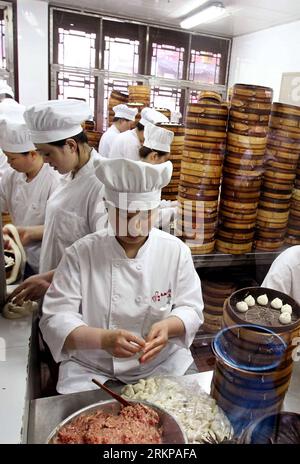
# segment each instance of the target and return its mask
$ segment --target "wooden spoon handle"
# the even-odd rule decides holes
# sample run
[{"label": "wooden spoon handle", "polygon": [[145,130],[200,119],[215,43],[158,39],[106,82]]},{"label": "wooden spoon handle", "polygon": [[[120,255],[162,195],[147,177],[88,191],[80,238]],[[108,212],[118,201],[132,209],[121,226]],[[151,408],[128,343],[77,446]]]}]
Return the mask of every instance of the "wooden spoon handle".
[{"label": "wooden spoon handle", "polygon": [[121,396],[112,390],[101,383],[97,380],[93,378],[92,381],[94,383],[109,394],[111,396],[125,406],[129,406],[131,404]]}]

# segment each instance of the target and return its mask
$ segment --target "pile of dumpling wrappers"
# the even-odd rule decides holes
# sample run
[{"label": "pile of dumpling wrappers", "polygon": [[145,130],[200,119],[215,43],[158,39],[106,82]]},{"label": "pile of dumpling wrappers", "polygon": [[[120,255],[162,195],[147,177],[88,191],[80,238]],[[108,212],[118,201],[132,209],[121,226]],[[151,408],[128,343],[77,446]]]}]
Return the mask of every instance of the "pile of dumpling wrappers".
[{"label": "pile of dumpling wrappers", "polygon": [[123,397],[127,399],[142,400],[151,402],[161,407],[174,416],[181,425],[187,436],[189,443],[200,444],[212,436],[218,443],[225,439],[230,439],[233,434],[233,429],[228,419],[222,410],[218,406],[215,400],[203,390],[195,379],[189,379],[188,376],[178,377],[170,377],[159,376],[146,379],[142,379],[137,383],[132,385],[128,384],[121,391]]}]

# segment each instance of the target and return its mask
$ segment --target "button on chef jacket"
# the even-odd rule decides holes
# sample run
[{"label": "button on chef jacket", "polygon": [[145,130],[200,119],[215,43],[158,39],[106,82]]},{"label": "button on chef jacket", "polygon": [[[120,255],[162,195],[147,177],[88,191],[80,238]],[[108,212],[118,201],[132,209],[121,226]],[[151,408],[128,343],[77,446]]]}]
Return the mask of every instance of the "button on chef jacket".
[{"label": "button on chef jacket", "polygon": [[89,160],[77,173],[73,180],[70,173],[62,179],[60,184],[47,203],[45,225],[40,258],[40,273],[47,272],[57,267],[65,249],[77,240],[92,232],[102,228],[102,224],[101,218],[106,217],[102,200],[103,196],[101,192],[102,184],[96,177],[94,172],[100,157],[94,149]]},{"label": "button on chef jacket", "polygon": [[117,127],[113,123],[109,128],[102,136],[99,143],[98,152],[99,152],[101,156],[103,156],[107,158],[109,157],[110,150],[113,143],[116,138],[120,133],[120,132]]},{"label": "button on chef jacket", "polygon": [[[193,361],[189,348],[200,325],[203,321],[202,309],[203,305],[200,281],[194,267],[189,248],[176,237],[154,228],[134,259],[129,259],[121,246],[113,236],[101,236],[101,232],[89,235],[72,245],[66,252],[57,270],[53,281],[44,299],[43,314],[40,325],[45,340],[49,347],[56,362],[61,362],[57,389],[60,394],[95,389],[91,379],[95,377],[104,382],[112,378],[116,378],[126,383],[134,383],[139,379],[158,374],[183,375]],[[141,365],[136,355],[129,358],[117,358],[102,350],[75,350],[69,353],[62,349],[68,335],[76,328],[83,325],[108,329],[125,329],[140,336],[146,323],[149,328],[156,321],[157,313],[164,306],[164,316],[172,315],[180,318],[185,325],[186,333],[181,337],[170,339],[167,346],[151,361]]]},{"label": "button on chef jacket", "polygon": [[121,133],[117,136],[112,144],[109,156],[109,158],[124,158],[133,160],[140,161],[139,150],[141,148],[141,144],[135,129],[133,129]]},{"label": "button on chef jacket", "polygon": [[300,304],[300,246],[298,245],[289,248],[279,255],[272,264],[261,286],[274,289],[282,292],[290,296]]},{"label": "button on chef jacket", "polygon": [[[0,184],[0,198],[2,211],[8,211],[11,217],[13,223],[17,226],[28,226],[43,225],[45,221],[45,214],[47,201],[59,184],[61,177],[50,165],[45,163],[42,167],[39,172],[31,182],[26,182],[26,175],[10,168],[4,174]],[[39,271],[39,263],[41,246],[41,242],[37,241],[30,244],[25,247],[27,261],[37,274]]]}]

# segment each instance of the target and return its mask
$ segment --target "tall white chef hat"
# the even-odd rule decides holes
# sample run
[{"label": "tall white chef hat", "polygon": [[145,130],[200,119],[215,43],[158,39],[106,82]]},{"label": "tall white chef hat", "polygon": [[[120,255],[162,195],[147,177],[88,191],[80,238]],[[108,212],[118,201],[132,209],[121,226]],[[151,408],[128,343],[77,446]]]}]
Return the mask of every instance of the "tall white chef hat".
[{"label": "tall white chef hat", "polygon": [[169,184],[172,174],[172,163],[168,161],[160,164],[154,165],[140,161],[135,161],[123,158],[121,159],[104,159],[96,170],[96,175],[100,181],[104,184],[105,188],[104,196],[107,202],[118,208],[134,212],[138,210],[142,211],[154,209],[159,206],[161,197],[161,189]]},{"label": "tall white chef hat", "polygon": [[12,89],[7,83],[6,81],[1,81],[0,84],[0,95],[7,94],[14,98],[14,93]]},{"label": "tall white chef hat", "polygon": [[31,133],[32,139],[34,143],[49,143],[69,138],[78,134],[83,131],[81,123],[89,118],[91,114],[90,106],[85,102],[78,100],[66,99],[68,100],[52,100],[36,104],[28,107],[24,113],[24,118]]},{"label": "tall white chef hat", "polygon": [[32,151],[36,149],[31,139],[30,133],[25,123],[24,119],[19,118],[14,120],[8,118],[0,120],[0,146],[4,152],[18,153],[22,153]]},{"label": "tall white chef hat", "polygon": [[148,148],[165,152],[170,152],[170,148],[175,134],[171,131],[164,128],[159,127],[152,124],[147,124],[145,128],[144,135],[145,139],[143,145]]},{"label": "tall white chef hat", "polygon": [[124,104],[120,104],[113,107],[113,110],[115,114],[114,116],[119,118],[123,118],[130,121],[134,121],[135,119],[136,113],[137,115],[138,109],[136,108],[131,108]]},{"label": "tall white chef hat", "polygon": [[140,124],[144,125],[145,126],[150,123],[152,124],[163,123],[169,122],[169,119],[164,115],[158,111],[157,111],[153,108],[146,107],[141,111],[141,115]]}]

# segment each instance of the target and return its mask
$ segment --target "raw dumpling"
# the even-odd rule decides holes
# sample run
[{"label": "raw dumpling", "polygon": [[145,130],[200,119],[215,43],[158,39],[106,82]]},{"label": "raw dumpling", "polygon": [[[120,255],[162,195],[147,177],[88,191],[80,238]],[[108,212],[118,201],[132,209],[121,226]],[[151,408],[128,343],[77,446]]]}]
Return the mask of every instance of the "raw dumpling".
[{"label": "raw dumpling", "polygon": [[281,309],[281,313],[287,312],[288,314],[292,314],[292,307],[288,304],[284,304],[286,305],[283,305]]},{"label": "raw dumpling", "polygon": [[288,313],[288,312],[284,312],[280,314],[279,318],[279,322],[282,324],[290,324],[291,322],[291,314]]},{"label": "raw dumpling", "polygon": [[245,301],[241,301],[236,304],[236,308],[238,311],[243,313],[247,311],[248,309],[248,305]]},{"label": "raw dumpling", "polygon": [[251,307],[255,305],[255,300],[252,295],[247,296],[244,300],[244,302],[246,302],[249,307]]},{"label": "raw dumpling", "polygon": [[266,294],[262,294],[264,295],[260,295],[257,299],[257,302],[259,305],[263,305],[264,306],[268,304],[268,298]]},{"label": "raw dumpling", "polygon": [[271,307],[275,309],[281,309],[283,304],[282,300],[278,298],[275,298],[275,299],[271,301]]}]

